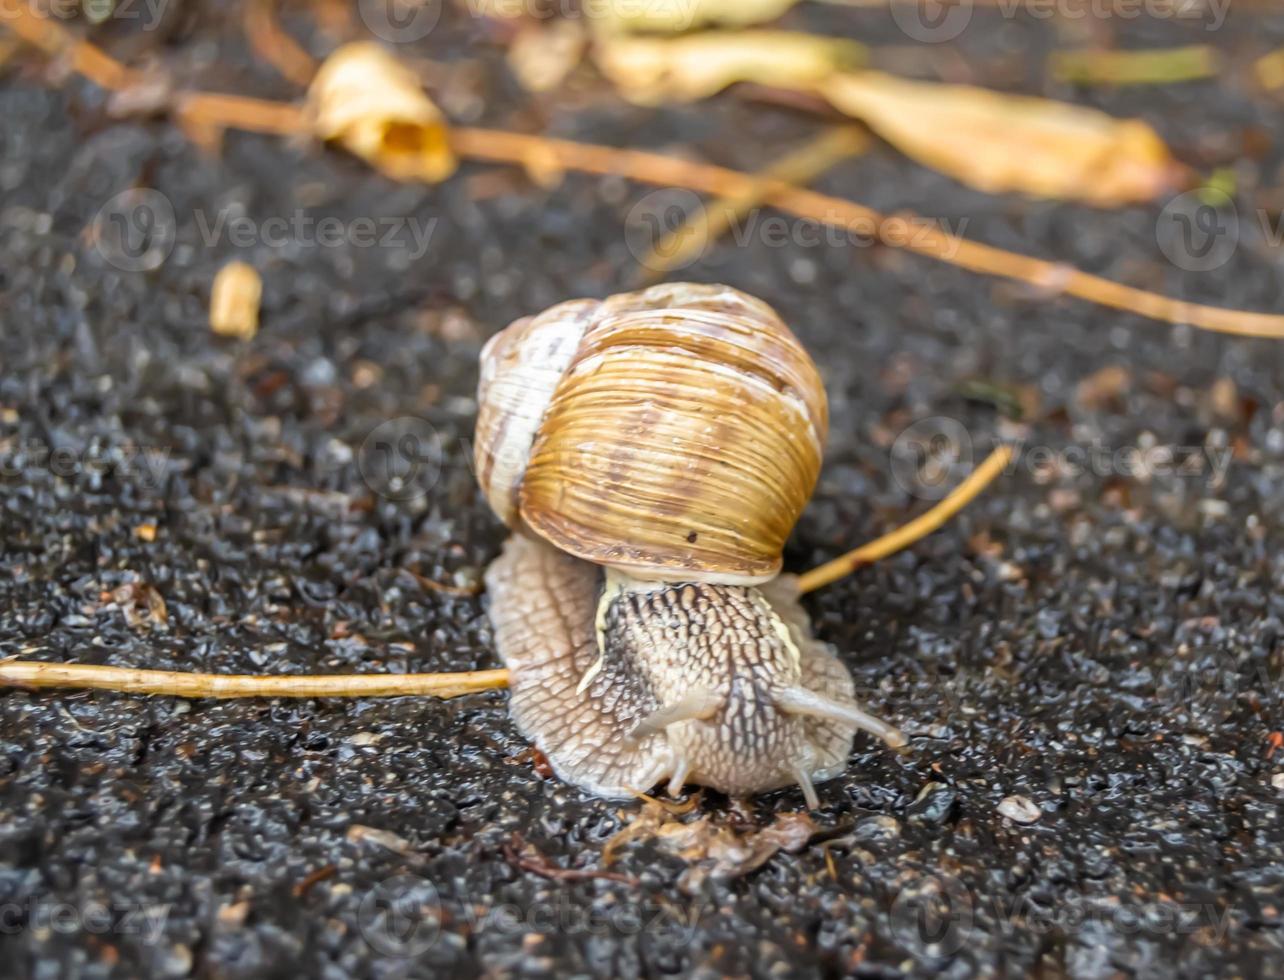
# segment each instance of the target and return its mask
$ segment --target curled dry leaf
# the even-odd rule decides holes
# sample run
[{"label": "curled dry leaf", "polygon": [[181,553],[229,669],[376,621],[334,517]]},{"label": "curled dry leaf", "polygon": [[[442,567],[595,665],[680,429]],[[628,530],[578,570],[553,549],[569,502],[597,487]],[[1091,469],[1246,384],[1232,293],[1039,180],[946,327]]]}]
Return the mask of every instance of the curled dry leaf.
[{"label": "curled dry leaf", "polygon": [[210,326],[214,333],[243,339],[253,338],[258,329],[262,287],[261,277],[253,267],[243,262],[235,261],[224,266],[215,277],[211,290],[210,311]]},{"label": "curled dry leaf", "polygon": [[356,42],[339,48],[322,64],[308,92],[307,111],[312,131],[319,139],[336,142],[386,175],[398,180],[442,181],[454,172],[457,162],[449,142],[446,120],[424,92],[415,74],[374,42]]},{"label": "curled dry leaf", "polygon": [[817,88],[838,110],[860,119],[907,155],[982,191],[993,193],[1016,191],[1039,197],[1083,201],[1103,208],[1150,200],[1176,187],[1183,173],[1158,135],[1145,121],[1117,119],[1094,109],[1032,97],[1009,95],[970,86],[935,84],[901,79],[874,71],[836,75]]},{"label": "curled dry leaf", "polygon": [[799,0],[598,0],[587,5],[587,13],[600,31],[613,33],[634,32],[678,33],[711,24],[735,27],[763,23],[776,19],[796,4]]},{"label": "curled dry leaf", "polygon": [[736,82],[750,81],[769,86],[802,89],[819,84],[838,72],[858,66],[864,60],[865,48],[857,42],[801,33],[765,31],[710,31],[673,39],[621,37],[600,38],[594,48],[595,63],[626,99],[638,104],[649,105],[708,97]]}]

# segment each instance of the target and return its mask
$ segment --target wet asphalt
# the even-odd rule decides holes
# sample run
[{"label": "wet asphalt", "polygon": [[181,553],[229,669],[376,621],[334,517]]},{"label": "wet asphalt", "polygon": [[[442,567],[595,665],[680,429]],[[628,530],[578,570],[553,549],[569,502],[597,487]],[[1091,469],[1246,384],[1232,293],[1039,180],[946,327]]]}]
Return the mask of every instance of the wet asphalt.
[{"label": "wet asphalt", "polygon": [[[0,695],[0,969],[10,976],[390,977],[455,975],[1280,976],[1284,954],[1283,703],[1284,347],[1210,335],[1004,284],[870,243],[753,226],[710,249],[680,275],[731,284],[772,302],[819,360],[831,400],[832,433],[821,483],[785,554],[798,571],[896,526],[1003,437],[1018,442],[1017,463],[985,497],[934,537],[806,600],[819,634],[837,648],[867,702],[913,736],[903,758],[859,738],[846,775],[822,785],[814,837],[745,875],[691,877],[688,861],[654,840],[619,847],[610,877],[562,873],[603,868],[603,845],[641,812],[547,778],[509,722],[502,691],[455,700],[220,701],[12,691]],[[474,485],[469,461],[477,356],[485,338],[514,318],[571,297],[633,287],[650,219],[691,202],[616,179],[576,176],[542,189],[511,169],[468,165],[441,187],[395,185],[341,154],[233,132],[215,160],[161,118],[114,118],[96,88],[21,58],[3,67],[0,115],[0,656],[185,670],[292,673],[461,670],[497,666],[482,597],[469,594],[504,536]],[[832,170],[817,186],[889,211],[910,207],[972,237],[1189,299],[1262,310],[1281,310],[1279,103],[1249,85],[1250,58],[1284,42],[1284,17],[1237,10],[1216,30],[1208,19],[1116,20],[1104,29],[984,12],[947,49],[911,42],[885,10],[798,8],[784,23],[873,42],[882,63],[1085,103],[1151,121],[1192,167],[1234,170],[1236,226],[1217,226],[1225,263],[1204,272],[1163,202],[1109,212],[969,191],[880,145]],[[453,12],[403,51],[423,58],[452,118],[759,167],[817,130],[814,117],[735,96],[656,111],[625,106],[586,73],[557,95],[528,97],[505,75],[497,30]],[[112,21],[97,30],[104,44],[138,59],[163,58],[183,84],[286,98],[294,91],[248,53],[234,17],[208,4],[170,11],[152,33]],[[1124,47],[1210,43],[1228,64],[1219,81],[1103,93],[1046,81],[1045,52],[1092,38]],[[261,331],[245,344],[212,335],[206,321],[210,279],[232,257],[254,263],[265,279]],[[747,836],[803,804],[789,789],[740,807],[711,793],[698,812]],[[334,44],[297,15],[286,23],[319,53]],[[952,469],[915,465],[944,436]],[[424,447],[389,464],[377,442]]]}]

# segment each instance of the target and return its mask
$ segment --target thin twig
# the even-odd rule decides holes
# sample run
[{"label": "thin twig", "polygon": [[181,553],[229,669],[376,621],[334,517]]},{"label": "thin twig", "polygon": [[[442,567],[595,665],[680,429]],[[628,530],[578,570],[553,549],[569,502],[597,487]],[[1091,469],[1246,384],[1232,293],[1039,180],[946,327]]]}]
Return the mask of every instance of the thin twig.
[{"label": "thin twig", "polygon": [[108,690],[124,693],[201,698],[283,697],[359,697],[432,696],[450,698],[507,686],[509,673],[503,669],[466,672],[420,674],[308,675],[230,675],[10,660],[0,662],[0,685],[34,688],[70,688]]},{"label": "thin twig", "polygon": [[798,585],[800,593],[807,593],[839,580],[857,569],[886,557],[916,542],[937,530],[980,494],[1003,470],[1010,461],[1013,452],[1010,446],[1002,446],[993,451],[959,486],[927,512],[892,532],[799,576]]},{"label": "thin twig", "polygon": [[174,110],[185,119],[194,120],[205,126],[221,129],[235,129],[281,136],[295,136],[307,132],[306,115],[302,107],[296,104],[230,94],[203,92],[179,92],[174,99]]},{"label": "thin twig", "polygon": [[768,166],[754,176],[755,182],[750,193],[720,197],[687,217],[679,227],[665,233],[641,262],[643,283],[655,282],[672,269],[681,268],[696,257],[739,219],[763,203],[764,196],[776,183],[783,182],[790,185],[806,185],[841,161],[863,152],[870,143],[868,132],[860,127],[841,125],[827,130]]},{"label": "thin twig", "polygon": [[247,0],[243,9],[243,27],[253,49],[259,57],[271,65],[286,79],[302,87],[309,86],[317,68],[317,61],[291,36],[280,25],[275,12],[275,0]]},{"label": "thin twig", "polygon": [[[966,239],[940,230],[933,222],[915,215],[886,216],[858,203],[781,183],[771,184],[763,199],[784,212],[875,237],[882,243],[976,272],[1026,283],[1042,290],[1050,288],[1105,306],[1174,324],[1186,324],[1200,329],[1240,336],[1284,339],[1284,315],[1244,311],[1187,302],[1125,285],[1058,263],[1046,261]],[[682,187],[714,195],[750,194],[755,177],[739,171],[643,151],[622,149],[497,130],[457,128],[451,130],[452,145],[460,156],[492,162],[520,163],[535,157],[553,158],[563,168],[590,173],[621,176],[644,183]]]},{"label": "thin twig", "polygon": [[510,840],[501,847],[505,859],[516,868],[536,874],[551,880],[572,881],[597,880],[607,880],[634,886],[639,884],[638,879],[616,872],[599,869],[568,869],[557,866],[527,843],[520,833],[514,832]]},{"label": "thin twig", "polygon": [[98,85],[111,91],[120,91],[140,82],[141,76],[91,43],[78,38],[63,26],[35,12],[30,3],[7,3],[0,22],[24,41],[38,48],[51,57],[66,56],[74,71]]}]

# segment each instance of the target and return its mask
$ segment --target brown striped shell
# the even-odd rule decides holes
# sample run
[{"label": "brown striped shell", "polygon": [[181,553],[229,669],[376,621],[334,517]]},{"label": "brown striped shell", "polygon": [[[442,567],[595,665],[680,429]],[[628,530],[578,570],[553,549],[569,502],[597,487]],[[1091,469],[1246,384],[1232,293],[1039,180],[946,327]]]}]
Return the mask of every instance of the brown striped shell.
[{"label": "brown striped shell", "polygon": [[491,340],[483,351],[475,454],[479,481],[494,510],[510,527],[534,533],[571,555],[648,579],[754,583],[779,573],[783,544],[815,487],[827,431],[827,402],[815,364],[775,312],[762,302],[727,286],[674,283],[600,300],[574,300],[514,323]]}]

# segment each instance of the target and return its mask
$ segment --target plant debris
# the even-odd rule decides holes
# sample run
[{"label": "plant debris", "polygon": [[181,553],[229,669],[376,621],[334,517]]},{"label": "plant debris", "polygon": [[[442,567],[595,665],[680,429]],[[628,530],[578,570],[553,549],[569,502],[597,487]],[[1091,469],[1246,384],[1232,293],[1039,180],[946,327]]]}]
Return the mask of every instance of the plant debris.
[{"label": "plant debris", "polygon": [[250,339],[257,333],[262,290],[262,280],[258,272],[251,266],[243,262],[233,261],[220,269],[212,284],[210,304],[210,327],[217,334],[244,340]]},{"label": "plant debris", "polygon": [[1134,85],[1164,85],[1215,77],[1220,68],[1220,61],[1214,49],[1207,45],[1192,45],[1179,48],[1124,51],[1116,50],[1072,50],[1055,52],[1050,56],[1049,67],[1052,77],[1057,81],[1080,85],[1119,86]]},{"label": "plant debris", "polygon": [[691,813],[677,813],[653,799],[646,799],[638,814],[621,813],[619,817],[627,823],[603,847],[603,863],[609,865],[614,861],[619,850],[628,844],[641,841],[654,843],[663,852],[679,858],[689,866],[679,880],[679,886],[689,894],[698,892],[706,879],[725,880],[750,874],[779,852],[798,853],[823,831],[807,813],[779,813],[767,827],[739,829],[725,822],[725,817],[707,815],[683,820]]},{"label": "plant debris", "polygon": [[878,72],[867,71],[834,76],[818,88],[838,109],[862,121],[908,156],[988,193],[1018,192],[1040,197],[1082,201],[1102,208],[1152,200],[1178,187],[1183,173],[1154,129],[1141,120],[1119,120],[1091,108],[1032,97],[1009,95],[965,85],[943,85],[913,81]]},{"label": "plant debris", "polygon": [[443,115],[423,91],[415,74],[374,42],[355,42],[337,49],[320,65],[308,93],[307,112],[312,131],[321,140],[337,143],[384,174],[398,180],[423,180],[431,183],[447,179],[458,166],[451,148]]},{"label": "plant debris", "polygon": [[774,20],[796,4],[799,0],[640,0],[597,0],[592,6],[595,27],[602,33],[636,32],[677,33],[712,24],[728,27],[742,27]]},{"label": "plant debris", "polygon": [[703,99],[737,82],[751,81],[762,85],[805,88],[820,83],[837,72],[852,69],[864,62],[865,47],[853,41],[790,32],[757,30],[753,31],[712,31],[671,38],[608,37],[597,40],[592,53],[597,66],[627,100],[643,105]]}]

